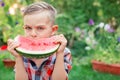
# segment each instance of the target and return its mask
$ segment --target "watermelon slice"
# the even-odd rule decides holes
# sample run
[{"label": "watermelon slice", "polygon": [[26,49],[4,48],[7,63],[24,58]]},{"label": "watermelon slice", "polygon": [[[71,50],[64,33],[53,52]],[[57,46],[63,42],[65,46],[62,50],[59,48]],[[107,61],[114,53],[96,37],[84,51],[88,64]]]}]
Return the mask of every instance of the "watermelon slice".
[{"label": "watermelon slice", "polygon": [[23,36],[20,36],[20,35],[16,37],[15,40],[16,41],[21,44],[20,45],[20,46],[15,49],[17,52],[26,57],[31,58],[44,58],[49,56],[56,52],[60,45],[60,44],[57,43],[57,45],[54,41],[55,37],[47,38],[38,39],[34,40]]}]

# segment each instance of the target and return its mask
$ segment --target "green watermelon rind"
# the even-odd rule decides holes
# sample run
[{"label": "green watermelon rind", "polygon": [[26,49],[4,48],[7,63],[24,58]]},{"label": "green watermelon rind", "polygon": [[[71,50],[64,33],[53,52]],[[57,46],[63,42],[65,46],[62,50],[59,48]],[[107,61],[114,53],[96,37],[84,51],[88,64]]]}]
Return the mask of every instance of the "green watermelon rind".
[{"label": "green watermelon rind", "polygon": [[[25,51],[21,49],[19,47],[15,49],[21,55],[28,58],[45,58],[51,56],[53,53],[55,53],[58,49],[60,45],[60,44],[57,45],[54,50],[51,51],[49,50],[48,52],[43,52],[43,53],[40,52],[38,51],[37,52],[39,52],[39,53],[36,54],[36,51],[31,51],[32,53],[28,53],[28,51]],[[30,52],[30,51],[29,51]]]}]

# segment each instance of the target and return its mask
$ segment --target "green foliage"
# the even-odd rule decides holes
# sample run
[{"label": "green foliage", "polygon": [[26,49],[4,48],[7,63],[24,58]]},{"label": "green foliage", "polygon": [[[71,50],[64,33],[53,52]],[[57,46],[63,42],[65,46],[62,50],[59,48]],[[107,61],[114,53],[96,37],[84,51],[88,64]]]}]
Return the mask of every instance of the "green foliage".
[{"label": "green foliage", "polygon": [[76,56],[80,55],[78,56],[82,57],[87,55],[87,50],[86,52],[85,47],[88,45],[84,42],[80,41],[75,41],[73,45],[71,50],[72,50],[73,57],[74,56],[78,57]]},{"label": "green foliage", "polygon": [[119,31],[120,29],[118,28],[113,32],[105,31],[105,26],[104,28],[100,28],[98,29],[97,27],[97,31],[95,30],[93,39],[97,42],[97,43],[94,49],[92,50],[96,50],[94,52],[95,54],[94,59],[99,60],[103,62],[110,63],[108,64],[115,63],[120,63],[119,59],[120,57],[120,44],[118,40],[119,35]]},{"label": "green foliage", "polygon": [[4,4],[5,5],[0,7],[1,12],[0,10],[0,15],[2,15],[0,18],[0,33],[1,31],[0,38],[1,42],[0,45],[2,45],[2,43],[6,43],[7,39],[10,38],[15,37],[13,36],[21,33],[21,28],[17,28],[20,27],[22,27],[22,20],[21,15],[20,8],[17,7],[21,5],[15,3],[17,2],[15,1],[10,0],[10,1],[5,0],[0,2],[1,4],[3,2]]},{"label": "green foliage", "polygon": [[13,59],[15,59],[13,55],[9,54],[11,53],[7,51],[1,51],[0,54],[0,60],[7,59],[15,60]]},{"label": "green foliage", "polygon": [[[62,34],[67,34],[72,32],[73,28],[69,23],[73,22],[71,21],[69,16],[66,14],[58,14],[56,20],[56,24],[59,24],[59,32],[64,33]],[[66,30],[67,30],[67,31],[66,32]]]},{"label": "green foliage", "polygon": [[1,69],[0,72],[1,76],[0,74],[0,80],[14,80],[14,73],[13,68],[9,68],[9,69],[5,67],[4,66],[2,60],[0,58],[0,65]]}]

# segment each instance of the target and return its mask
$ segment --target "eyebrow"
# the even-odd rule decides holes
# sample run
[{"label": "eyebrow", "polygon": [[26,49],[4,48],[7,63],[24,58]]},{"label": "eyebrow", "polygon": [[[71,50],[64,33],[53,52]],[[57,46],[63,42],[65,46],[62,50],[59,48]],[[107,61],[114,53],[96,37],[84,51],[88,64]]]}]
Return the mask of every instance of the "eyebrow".
[{"label": "eyebrow", "polygon": [[23,25],[27,27],[31,27],[33,26],[27,25]]},{"label": "eyebrow", "polygon": [[[39,27],[47,27],[44,25],[35,25],[37,26],[33,26],[36,27],[36,28]],[[27,27],[33,27],[29,25],[28,25],[23,25]]]},{"label": "eyebrow", "polygon": [[44,25],[37,25],[34,27],[47,27]]}]

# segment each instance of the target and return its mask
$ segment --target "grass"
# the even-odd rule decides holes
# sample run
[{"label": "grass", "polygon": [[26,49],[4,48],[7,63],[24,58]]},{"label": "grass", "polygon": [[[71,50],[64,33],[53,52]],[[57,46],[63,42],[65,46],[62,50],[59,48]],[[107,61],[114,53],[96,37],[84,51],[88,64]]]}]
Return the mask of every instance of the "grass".
[{"label": "grass", "polygon": [[[73,67],[69,75],[69,80],[119,80],[120,78],[120,76],[108,74],[106,73],[101,73],[93,70],[91,65],[90,62],[90,58],[88,57],[85,57],[81,58],[73,58]],[[14,80],[14,72],[12,68],[9,69],[4,67],[4,66],[1,60],[0,61],[0,69],[1,67],[0,72],[0,80]]]},{"label": "grass", "polygon": [[1,67],[0,72],[0,80],[14,80],[14,73],[13,68],[8,68],[4,67],[3,62],[2,64],[2,60],[0,60],[0,69]]}]

